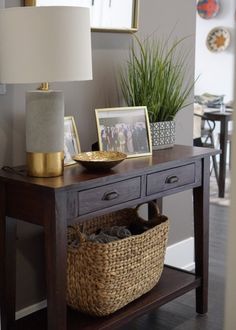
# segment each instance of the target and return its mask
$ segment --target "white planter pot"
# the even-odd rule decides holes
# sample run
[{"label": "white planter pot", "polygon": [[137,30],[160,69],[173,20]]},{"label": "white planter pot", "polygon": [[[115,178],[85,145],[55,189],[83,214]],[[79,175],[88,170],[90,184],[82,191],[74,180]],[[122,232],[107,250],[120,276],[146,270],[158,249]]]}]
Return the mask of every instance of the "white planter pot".
[{"label": "white planter pot", "polygon": [[153,150],[163,149],[173,147],[173,146],[175,142],[175,122],[173,121],[162,121],[164,122],[160,122],[150,123],[150,127],[152,140],[152,146]]}]

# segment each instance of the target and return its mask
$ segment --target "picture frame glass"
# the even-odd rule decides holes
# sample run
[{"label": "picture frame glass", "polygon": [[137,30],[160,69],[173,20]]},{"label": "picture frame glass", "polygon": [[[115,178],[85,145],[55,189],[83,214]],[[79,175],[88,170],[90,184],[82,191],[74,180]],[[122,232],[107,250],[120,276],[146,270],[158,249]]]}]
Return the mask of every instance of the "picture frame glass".
[{"label": "picture frame glass", "polygon": [[99,149],[103,151],[119,151],[127,154],[127,157],[134,157],[150,155],[152,154],[151,137],[150,132],[149,121],[146,107],[126,107],[122,108],[95,109],[96,116],[97,128],[98,133]]},{"label": "picture frame glass", "polygon": [[65,166],[70,165],[75,163],[77,162],[73,160],[73,156],[81,152],[80,144],[78,134],[76,127],[74,118],[73,116],[69,116],[64,118],[64,164]]},{"label": "picture frame glass", "polygon": [[114,31],[118,30],[129,31],[137,31],[138,9],[138,0],[72,0],[25,0],[25,5],[48,6],[78,6],[90,8],[90,14],[91,26],[92,30],[99,30],[103,31],[110,30]]}]

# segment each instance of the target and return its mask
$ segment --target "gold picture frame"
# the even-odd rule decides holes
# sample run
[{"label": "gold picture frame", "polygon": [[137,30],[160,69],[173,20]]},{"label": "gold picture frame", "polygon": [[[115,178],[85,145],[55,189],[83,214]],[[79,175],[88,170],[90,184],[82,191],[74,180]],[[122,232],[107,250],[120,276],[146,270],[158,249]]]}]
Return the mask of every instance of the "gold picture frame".
[{"label": "gold picture frame", "polygon": [[76,163],[77,162],[73,160],[73,156],[74,156],[82,151],[81,150],[79,138],[74,118],[73,116],[68,116],[64,117],[64,166],[66,166],[71,165]]},{"label": "gold picture frame", "polygon": [[[93,26],[93,21],[92,21],[91,25],[91,30],[94,32],[108,32],[129,33],[133,33],[138,31],[139,11],[139,0],[129,0],[131,1],[129,9],[131,11],[130,14],[131,16],[129,18],[130,22],[130,26],[129,27],[120,25],[120,26],[114,25],[116,26],[103,25],[99,26],[98,24],[94,25]],[[27,6],[37,6],[40,2],[40,0],[24,0],[24,5]],[[110,19],[112,21],[108,12],[110,12],[110,8],[109,10],[105,10],[105,11],[102,15],[102,16],[107,23]],[[118,12],[116,6],[112,11],[115,16],[115,18],[119,17]],[[96,5],[95,0],[91,0],[91,4],[89,6],[92,10],[92,8],[96,8]],[[124,17],[125,9],[121,8],[123,9],[120,9],[120,16],[122,20]],[[112,4],[112,0],[109,0],[108,5],[111,9]],[[45,5],[50,5],[50,0],[46,0],[44,1],[48,4]],[[91,14],[91,20],[92,20],[92,16],[97,17],[96,11],[93,16],[93,14]],[[101,12],[102,8],[97,8],[96,10],[100,12]],[[56,2],[56,5],[60,6],[61,1],[58,1],[58,5]],[[67,4],[70,5],[70,1],[71,0],[65,0],[69,3]],[[55,0],[54,0],[52,5],[55,5]],[[75,0],[73,0],[72,4],[74,5]],[[126,4],[127,0],[123,2]]]},{"label": "gold picture frame", "polygon": [[99,150],[104,151],[118,151],[126,153],[129,158],[131,157],[148,156],[152,154],[151,134],[147,109],[144,105],[137,107],[123,107],[99,109],[95,109],[99,146]]}]

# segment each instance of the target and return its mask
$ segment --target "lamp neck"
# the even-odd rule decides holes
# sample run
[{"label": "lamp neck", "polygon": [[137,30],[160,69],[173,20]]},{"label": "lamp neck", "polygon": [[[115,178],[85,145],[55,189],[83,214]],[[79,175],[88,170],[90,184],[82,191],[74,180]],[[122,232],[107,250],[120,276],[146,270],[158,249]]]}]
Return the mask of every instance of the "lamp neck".
[{"label": "lamp neck", "polygon": [[47,91],[49,90],[49,83],[45,82],[43,83],[41,83],[41,84],[38,89],[38,90]]}]

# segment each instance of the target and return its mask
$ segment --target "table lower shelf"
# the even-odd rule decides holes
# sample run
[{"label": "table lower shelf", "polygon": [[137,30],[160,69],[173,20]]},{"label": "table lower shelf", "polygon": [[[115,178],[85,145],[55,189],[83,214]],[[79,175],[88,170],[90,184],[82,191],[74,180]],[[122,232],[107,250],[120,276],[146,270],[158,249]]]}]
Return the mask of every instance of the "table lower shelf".
[{"label": "table lower shelf", "polygon": [[[191,290],[200,286],[201,280],[191,273],[167,266],[165,266],[162,276],[158,284],[149,292],[133,302],[116,312],[110,316],[100,318],[87,316],[87,315],[68,309],[68,323],[67,330],[90,329],[88,330],[97,329],[112,329],[122,325],[134,318],[139,316],[172,300],[182,295]],[[16,330],[47,330],[47,317],[46,308],[21,319],[16,322]]]}]

